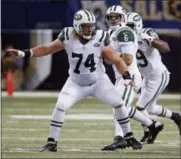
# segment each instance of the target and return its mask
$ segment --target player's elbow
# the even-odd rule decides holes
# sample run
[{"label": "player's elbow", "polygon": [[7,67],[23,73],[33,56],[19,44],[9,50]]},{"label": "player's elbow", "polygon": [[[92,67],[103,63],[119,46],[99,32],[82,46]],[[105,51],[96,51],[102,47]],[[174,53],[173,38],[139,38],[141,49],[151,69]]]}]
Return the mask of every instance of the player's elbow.
[{"label": "player's elbow", "polygon": [[167,42],[164,42],[163,48],[162,52],[166,53],[170,52],[170,48]]},{"label": "player's elbow", "polygon": [[155,39],[152,43],[152,46],[160,51],[164,53],[166,53],[170,52],[170,48],[168,43],[162,40],[158,39],[156,41]]}]

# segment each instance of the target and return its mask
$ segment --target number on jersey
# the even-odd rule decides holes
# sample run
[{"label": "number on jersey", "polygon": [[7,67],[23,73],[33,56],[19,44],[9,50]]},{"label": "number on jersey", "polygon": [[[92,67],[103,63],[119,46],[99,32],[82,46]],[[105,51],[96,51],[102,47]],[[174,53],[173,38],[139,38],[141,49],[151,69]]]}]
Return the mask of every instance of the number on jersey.
[{"label": "number on jersey", "polygon": [[[89,54],[87,57],[87,58],[84,64],[85,67],[90,67],[90,72],[92,72],[96,70],[95,65],[94,58],[94,54]],[[76,66],[74,70],[75,73],[80,74],[80,70],[79,69],[82,62],[83,56],[83,54],[80,54],[72,53],[72,58],[78,58]]]},{"label": "number on jersey", "polygon": [[136,57],[138,61],[138,67],[146,67],[148,64],[148,62],[144,54],[141,50],[138,50],[136,54]]}]

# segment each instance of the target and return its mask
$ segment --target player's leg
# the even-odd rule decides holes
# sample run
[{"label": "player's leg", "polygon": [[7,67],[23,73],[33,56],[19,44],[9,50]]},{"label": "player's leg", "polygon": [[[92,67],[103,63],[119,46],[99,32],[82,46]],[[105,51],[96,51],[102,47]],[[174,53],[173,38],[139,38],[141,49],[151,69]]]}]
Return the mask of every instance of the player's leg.
[{"label": "player's leg", "polygon": [[[134,80],[135,86],[134,88],[132,87],[128,87],[127,91],[126,88],[125,89],[124,84],[120,83],[118,84],[120,85],[116,86],[117,90],[121,92],[121,88],[122,90],[124,86],[123,100],[125,101],[126,108],[127,106],[129,113],[129,117],[141,123],[142,124],[147,125],[145,126],[150,127],[153,123],[153,121],[148,117],[147,117],[140,112],[140,111],[133,107],[132,108],[132,103],[136,94],[140,88],[142,84],[142,79],[140,74],[140,76],[136,74],[135,76],[134,74]],[[134,89],[135,87],[137,89]]]},{"label": "player's leg", "polygon": [[[147,108],[148,113],[152,115],[160,116],[161,117],[165,117],[170,119],[174,121],[177,126],[178,126],[180,135],[181,135],[181,117],[180,113],[174,112],[172,110],[165,108],[162,106],[157,104],[157,101],[158,95],[154,102],[150,104]],[[170,76],[168,72],[165,72],[165,84],[163,88],[160,92],[159,95],[160,95],[167,86],[169,82],[170,78]]]},{"label": "player's leg", "polygon": [[[136,102],[137,109],[143,113],[144,115],[149,116],[147,109],[151,104],[155,102],[159,95],[164,89],[168,83],[167,84],[168,77],[166,73],[166,71],[159,76],[154,77],[147,79],[146,78],[143,80],[143,84],[144,84],[141,90],[141,94],[139,98],[137,104]],[[155,135],[154,133],[152,137],[149,136],[149,130],[144,129],[144,135],[141,140],[141,142],[147,143],[146,142],[150,143],[154,143],[154,141],[157,135]],[[161,124],[157,127],[159,128],[160,126],[160,132],[163,128],[163,124]],[[150,138],[152,139],[148,141],[148,138]]]},{"label": "player's leg", "polygon": [[[142,124],[146,125],[148,129],[150,129],[152,131],[156,131],[156,129],[157,129],[155,125],[156,123],[151,120],[151,119],[147,117],[143,114],[133,107],[131,107],[131,102],[132,104],[135,94],[136,90],[129,86],[130,87],[125,88],[124,84],[124,80],[122,79],[117,79],[116,84],[116,90],[119,94],[121,98],[121,95],[124,100],[125,104],[125,105],[127,108],[129,113],[129,117],[134,119]],[[111,144],[105,147],[105,148],[110,149],[113,147],[119,148],[119,142],[121,142],[123,135],[122,130],[119,124],[116,120],[114,120],[115,128],[115,133],[114,142]],[[141,77],[137,76],[135,76],[135,83],[137,90],[138,91],[141,86]],[[114,111],[113,109],[113,114],[115,114]]]},{"label": "player's leg", "polygon": [[39,151],[44,152],[49,151],[53,152],[57,151],[57,142],[59,138],[61,128],[62,128],[64,121],[66,111],[73,105],[82,99],[86,96],[84,89],[80,86],[75,83],[69,78],[68,79],[59,95],[57,102],[52,114],[52,117],[50,125],[50,133],[48,137],[47,144]]},{"label": "player's leg", "polygon": [[[94,85],[94,90],[92,95],[101,101],[114,107],[116,119],[122,128],[124,135],[125,138],[128,144],[134,149],[141,149],[142,147],[142,146],[133,136],[133,135],[130,124],[129,119],[127,108],[124,105],[124,103],[122,99],[116,91],[114,86],[111,82],[106,74],[96,83],[95,87]],[[124,143],[121,145],[123,149],[125,147],[125,143]]]}]

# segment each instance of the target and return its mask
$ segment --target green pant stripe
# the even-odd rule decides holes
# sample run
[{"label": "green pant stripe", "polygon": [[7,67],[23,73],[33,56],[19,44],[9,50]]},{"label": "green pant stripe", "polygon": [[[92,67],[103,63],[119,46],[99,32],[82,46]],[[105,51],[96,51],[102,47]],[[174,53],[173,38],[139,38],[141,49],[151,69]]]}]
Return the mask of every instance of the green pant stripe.
[{"label": "green pant stripe", "polygon": [[[157,98],[161,91],[162,90],[163,90],[165,86],[167,79],[166,81],[167,77],[165,76],[166,74],[164,73],[166,72],[162,73],[162,80],[160,85],[159,86],[159,87],[156,92],[152,99],[145,105],[145,108],[149,105]],[[164,77],[165,77],[165,78],[164,79]]]},{"label": "green pant stripe", "polygon": [[127,106],[129,100],[132,90],[132,85],[129,90],[129,91],[126,101],[125,106]]},{"label": "green pant stripe", "polygon": [[163,92],[163,91],[165,88],[167,84],[169,77],[168,79],[168,74],[165,72],[167,71],[164,72],[166,77],[164,85],[162,88],[162,91],[161,89],[160,93]]},{"label": "green pant stripe", "polygon": [[124,92],[122,98],[124,101],[125,97],[125,96],[127,92],[128,87],[127,89],[127,86],[124,90]]}]

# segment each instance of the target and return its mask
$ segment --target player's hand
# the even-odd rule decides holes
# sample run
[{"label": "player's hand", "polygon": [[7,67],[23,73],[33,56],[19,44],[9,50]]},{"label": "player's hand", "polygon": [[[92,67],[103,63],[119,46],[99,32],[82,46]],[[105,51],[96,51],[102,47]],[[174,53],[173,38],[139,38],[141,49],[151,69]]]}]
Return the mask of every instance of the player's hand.
[{"label": "player's hand", "polygon": [[135,84],[133,79],[125,79],[124,82],[125,87],[132,86],[133,86],[134,88]]},{"label": "player's hand", "polygon": [[5,51],[5,57],[12,56],[24,57],[25,55],[26,54],[22,51],[15,49],[9,49]]}]

